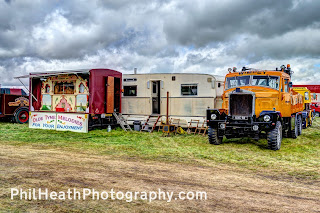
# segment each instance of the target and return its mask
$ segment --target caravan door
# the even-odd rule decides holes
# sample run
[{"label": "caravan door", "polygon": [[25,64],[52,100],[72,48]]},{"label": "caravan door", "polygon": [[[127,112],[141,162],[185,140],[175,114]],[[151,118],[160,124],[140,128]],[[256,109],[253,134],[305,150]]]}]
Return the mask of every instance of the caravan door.
[{"label": "caravan door", "polygon": [[152,111],[153,114],[160,114],[160,81],[152,81]]},{"label": "caravan door", "polygon": [[106,81],[106,93],[105,97],[106,113],[113,113],[114,111],[114,77],[108,76],[105,81]]}]

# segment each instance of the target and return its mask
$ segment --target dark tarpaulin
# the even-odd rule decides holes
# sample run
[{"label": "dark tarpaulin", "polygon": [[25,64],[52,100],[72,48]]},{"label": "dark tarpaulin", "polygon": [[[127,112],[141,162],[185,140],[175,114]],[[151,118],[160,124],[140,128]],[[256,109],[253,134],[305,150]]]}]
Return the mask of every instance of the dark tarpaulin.
[{"label": "dark tarpaulin", "polygon": [[29,102],[32,103],[34,110],[40,110],[41,106],[41,80],[37,78],[34,79],[32,78],[31,77],[30,82],[31,80],[30,85],[29,91],[31,91],[31,92],[37,100],[34,99],[30,93],[29,95]]},{"label": "dark tarpaulin", "polygon": [[[90,69],[89,91],[90,95],[89,96],[89,113],[98,114],[106,113],[105,107],[106,105],[105,101],[106,99],[106,78],[109,76],[120,79],[119,84],[119,88],[122,88],[122,73],[119,72],[114,70],[106,69],[92,69],[91,71]],[[119,112],[121,112],[121,96],[120,94],[119,105]]]}]

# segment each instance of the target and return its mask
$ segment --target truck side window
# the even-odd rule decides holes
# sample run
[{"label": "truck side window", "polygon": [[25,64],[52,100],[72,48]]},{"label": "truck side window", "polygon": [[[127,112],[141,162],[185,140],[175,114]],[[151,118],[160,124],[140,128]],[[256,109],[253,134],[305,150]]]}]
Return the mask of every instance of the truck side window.
[{"label": "truck side window", "polygon": [[289,86],[288,83],[289,85],[289,80],[287,79],[285,79],[285,92],[288,93],[289,91]]}]

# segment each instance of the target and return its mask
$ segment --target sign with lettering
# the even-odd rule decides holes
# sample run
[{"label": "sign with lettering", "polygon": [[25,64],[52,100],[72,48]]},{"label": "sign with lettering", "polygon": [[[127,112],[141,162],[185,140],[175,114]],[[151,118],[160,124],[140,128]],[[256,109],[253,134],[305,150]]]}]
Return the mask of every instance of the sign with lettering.
[{"label": "sign with lettering", "polygon": [[30,112],[29,124],[29,128],[30,128],[49,129],[54,130],[56,129],[56,113],[37,112]]},{"label": "sign with lettering", "polygon": [[89,132],[88,131],[88,115],[86,114],[66,113],[57,113],[57,123],[56,130],[63,131],[86,132],[85,133]]},{"label": "sign with lettering", "polygon": [[30,112],[29,127],[29,128],[48,129],[61,131],[65,131],[82,132],[87,133],[88,131],[88,115],[86,114],[68,113],[61,113],[39,112]]}]

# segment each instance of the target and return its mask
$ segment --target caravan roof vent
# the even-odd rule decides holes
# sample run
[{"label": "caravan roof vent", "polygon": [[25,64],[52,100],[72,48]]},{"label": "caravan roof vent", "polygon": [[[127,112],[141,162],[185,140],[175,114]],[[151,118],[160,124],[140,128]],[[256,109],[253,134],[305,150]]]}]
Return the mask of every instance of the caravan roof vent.
[{"label": "caravan roof vent", "polygon": [[133,82],[138,80],[135,78],[126,78],[125,77],[124,82]]}]

